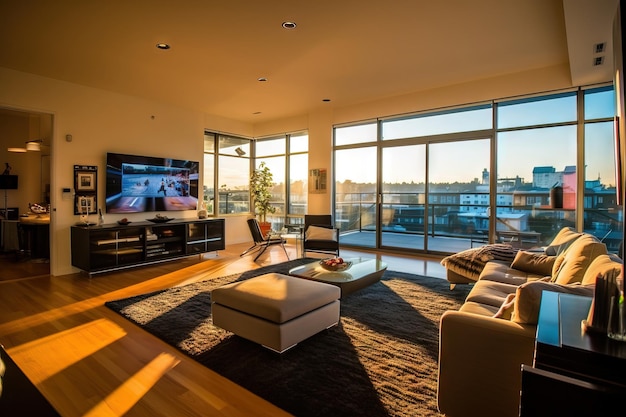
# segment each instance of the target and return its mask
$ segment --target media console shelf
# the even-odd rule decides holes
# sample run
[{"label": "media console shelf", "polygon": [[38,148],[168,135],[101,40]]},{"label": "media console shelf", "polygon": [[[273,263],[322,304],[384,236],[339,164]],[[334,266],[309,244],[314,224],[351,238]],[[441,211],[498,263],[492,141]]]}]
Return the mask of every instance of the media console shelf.
[{"label": "media console shelf", "polygon": [[91,274],[89,275],[158,262],[225,249],[224,231],[224,219],[189,220],[181,219],[165,223],[141,222],[133,222],[128,225],[110,224],[95,226],[71,226],[71,247],[72,265]]}]

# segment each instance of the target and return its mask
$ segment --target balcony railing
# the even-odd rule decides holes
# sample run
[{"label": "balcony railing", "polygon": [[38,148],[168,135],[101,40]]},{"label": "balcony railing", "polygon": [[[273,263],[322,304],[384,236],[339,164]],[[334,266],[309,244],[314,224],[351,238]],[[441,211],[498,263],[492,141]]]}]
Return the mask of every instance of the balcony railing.
[{"label": "balcony railing", "polygon": [[[388,236],[389,234],[414,236],[405,240],[407,247],[400,238],[394,241],[402,247],[418,249],[415,243],[426,234],[428,242],[434,242],[434,238],[446,238],[461,239],[465,241],[467,248],[480,244],[499,242],[508,242],[523,248],[547,245],[563,226],[575,227],[575,210],[527,206],[497,206],[495,212],[495,236],[489,237],[490,211],[486,205],[473,204],[418,204],[384,203],[392,200],[391,196],[383,196],[381,219],[381,232]],[[340,227],[342,236],[359,233],[363,243],[366,233],[373,234],[376,229],[376,202],[372,193],[352,193],[338,195],[335,216],[337,226]],[[593,209],[584,209],[584,231],[594,235],[605,243],[609,252],[617,253],[622,237],[623,220],[621,210]],[[412,198],[417,202],[424,195],[414,194]],[[353,241],[358,245],[358,240],[341,238],[345,242]],[[455,244],[450,252],[457,250],[459,246]],[[411,199],[405,195],[402,200]],[[398,198],[397,193],[393,193],[394,198]]]}]

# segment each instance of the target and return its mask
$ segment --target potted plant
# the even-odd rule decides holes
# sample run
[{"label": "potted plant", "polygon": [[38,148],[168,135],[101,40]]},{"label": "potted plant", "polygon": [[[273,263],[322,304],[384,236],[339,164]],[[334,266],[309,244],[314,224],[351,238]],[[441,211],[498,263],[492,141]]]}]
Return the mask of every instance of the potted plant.
[{"label": "potted plant", "polygon": [[271,229],[271,223],[266,221],[266,214],[275,212],[276,208],[271,205],[271,189],[274,184],[273,181],[273,175],[270,170],[264,162],[261,162],[259,166],[252,174],[250,180],[250,187],[254,202],[256,212],[259,217],[259,223],[263,236],[266,236]]}]

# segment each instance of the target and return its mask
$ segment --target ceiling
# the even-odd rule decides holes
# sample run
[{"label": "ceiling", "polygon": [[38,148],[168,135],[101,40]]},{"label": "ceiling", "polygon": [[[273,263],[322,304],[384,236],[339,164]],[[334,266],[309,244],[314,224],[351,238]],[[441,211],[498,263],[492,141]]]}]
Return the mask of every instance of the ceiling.
[{"label": "ceiling", "polygon": [[[514,1],[492,0],[318,0],[312,1],[280,0],[110,0],[16,1],[0,0],[0,66],[65,81],[159,101],[244,122],[259,123],[308,113],[324,106],[343,107],[383,98],[540,68],[569,64],[573,86],[612,80],[611,24],[617,0],[534,0]],[[593,67],[594,44],[606,41],[608,48],[603,66]],[[296,22],[297,28],[289,30],[280,25],[285,21]],[[158,42],[170,43],[169,51],[155,48]]]}]

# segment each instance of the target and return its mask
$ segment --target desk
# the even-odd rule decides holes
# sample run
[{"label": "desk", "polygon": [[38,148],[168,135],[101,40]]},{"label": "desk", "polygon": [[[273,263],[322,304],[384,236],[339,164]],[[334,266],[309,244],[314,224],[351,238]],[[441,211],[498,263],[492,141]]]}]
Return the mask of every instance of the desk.
[{"label": "desk", "polygon": [[602,334],[581,331],[581,321],[587,317],[591,303],[591,297],[587,297],[543,291],[541,301],[534,362],[534,367],[522,366],[521,416],[544,416],[565,415],[569,416],[614,415],[613,411],[624,408],[626,393],[626,343],[615,341]]}]

